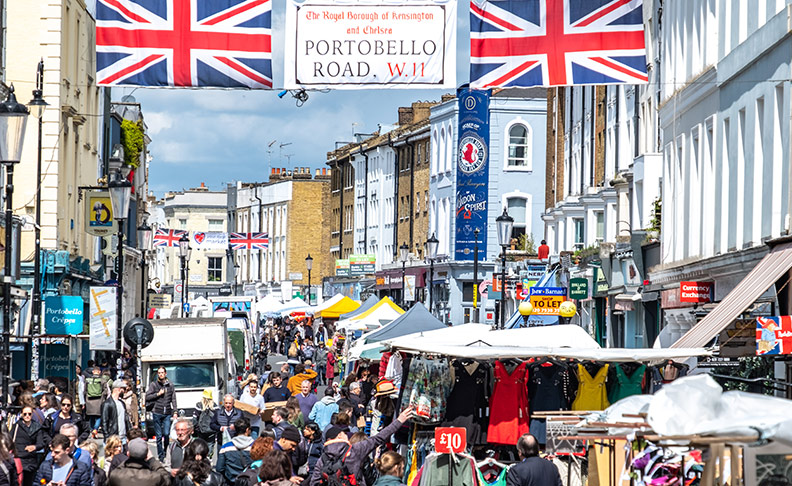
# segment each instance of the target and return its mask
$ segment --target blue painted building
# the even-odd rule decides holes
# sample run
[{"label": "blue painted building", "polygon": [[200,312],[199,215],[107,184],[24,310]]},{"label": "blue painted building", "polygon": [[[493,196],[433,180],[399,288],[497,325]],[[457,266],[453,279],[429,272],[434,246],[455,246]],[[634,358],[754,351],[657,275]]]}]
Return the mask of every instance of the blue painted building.
[{"label": "blue painted building", "polygon": [[[544,224],[541,218],[545,205],[546,123],[547,100],[544,88],[508,89],[496,91],[490,99],[490,112],[489,181],[488,185],[486,245],[480,247],[477,282],[489,279],[493,271],[500,271],[498,263],[501,249],[498,245],[495,221],[505,206],[515,221],[512,235],[516,250],[524,240],[523,234],[533,239],[536,247],[544,236]],[[431,108],[430,224],[429,233],[435,233],[439,241],[437,262],[435,266],[433,312],[444,321],[455,325],[473,321],[484,322],[494,318],[492,312],[480,311],[477,317],[473,311],[473,261],[454,261],[456,200],[456,182],[458,134],[458,105],[456,97],[444,96],[441,104]],[[494,301],[481,301],[480,294],[476,299],[479,308],[494,309]],[[509,300],[506,315],[511,314],[515,308],[514,301]],[[509,262],[507,266],[516,272],[520,264]]]}]

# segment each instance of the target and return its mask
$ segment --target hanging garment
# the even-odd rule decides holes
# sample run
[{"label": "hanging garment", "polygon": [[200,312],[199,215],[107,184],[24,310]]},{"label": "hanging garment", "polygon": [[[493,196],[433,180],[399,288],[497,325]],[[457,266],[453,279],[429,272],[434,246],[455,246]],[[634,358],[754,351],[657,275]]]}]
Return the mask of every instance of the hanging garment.
[{"label": "hanging garment", "polygon": [[423,423],[436,423],[441,421],[446,408],[446,399],[451,389],[451,375],[447,359],[429,359],[421,357],[416,357],[411,361],[406,381],[404,382],[401,406],[402,411],[412,404],[416,410],[414,420]]},{"label": "hanging garment", "polygon": [[455,381],[447,401],[448,405],[446,410],[444,426],[453,426],[464,427],[467,431],[467,441],[471,444],[481,444],[486,442],[483,432],[486,432],[487,422],[488,393],[490,386],[490,374],[488,365],[475,363],[467,365],[455,361],[454,366]]},{"label": "hanging garment", "polygon": [[527,362],[520,363],[510,374],[501,362],[497,361],[495,365],[495,384],[490,403],[490,417],[487,436],[488,443],[496,443],[514,445],[522,434],[529,432],[529,407],[526,382],[528,377]]},{"label": "hanging garment", "polygon": [[477,486],[477,469],[473,457],[463,454],[455,454],[453,460],[450,454],[441,454],[433,453],[428,456],[422,467],[420,477],[420,486],[449,486],[449,461],[451,464],[450,484],[457,486]]},{"label": "hanging garment", "polygon": [[568,370],[562,366],[556,365],[549,366],[539,365],[530,368],[529,386],[529,395],[531,408],[531,412],[548,411],[568,410],[570,405],[569,398],[566,392],[568,388],[564,385],[568,382]]},{"label": "hanging garment", "polygon": [[478,470],[478,478],[480,486],[506,486],[506,475],[509,469],[505,468],[500,470],[500,473],[491,481],[487,481],[484,476],[480,470]]},{"label": "hanging garment", "polygon": [[582,364],[578,364],[578,371],[579,385],[577,395],[572,405],[572,410],[592,411],[597,410],[603,410],[609,406],[605,384],[607,377],[609,365],[605,364],[600,368],[593,378]]},{"label": "hanging garment", "polygon": [[643,394],[642,386],[646,370],[646,365],[640,365],[632,374],[628,376],[623,369],[621,365],[614,365],[615,370],[616,380],[608,394],[609,403],[613,403],[629,396]]}]

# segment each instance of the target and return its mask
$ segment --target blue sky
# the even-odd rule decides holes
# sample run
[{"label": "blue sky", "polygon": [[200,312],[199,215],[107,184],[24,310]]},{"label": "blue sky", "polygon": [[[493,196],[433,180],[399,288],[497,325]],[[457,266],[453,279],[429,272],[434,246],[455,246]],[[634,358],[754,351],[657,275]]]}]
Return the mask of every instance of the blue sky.
[{"label": "blue sky", "polygon": [[[150,166],[150,190],[159,196],[168,191],[187,189],[205,183],[212,189],[224,189],[226,183],[235,181],[258,182],[268,180],[270,159],[273,167],[325,167],[326,153],[334,148],[336,141],[352,141],[353,132],[368,133],[377,130],[379,124],[394,124],[397,120],[397,108],[419,100],[439,100],[441,95],[452,90],[416,90],[394,89],[370,90],[338,90],[326,92],[310,92],[309,100],[301,107],[296,107],[293,97],[277,98],[279,90],[265,91],[204,89],[200,90],[129,88],[113,88],[113,100],[119,100],[130,93],[141,104],[152,142],[149,149],[153,159]],[[457,85],[468,81],[469,36],[468,3],[462,0],[458,6],[457,45]],[[282,58],[277,45],[282,46],[285,0],[273,0],[273,67],[276,87],[282,84]],[[274,140],[273,144],[268,155],[268,144]],[[281,143],[291,144],[280,148]]]}]

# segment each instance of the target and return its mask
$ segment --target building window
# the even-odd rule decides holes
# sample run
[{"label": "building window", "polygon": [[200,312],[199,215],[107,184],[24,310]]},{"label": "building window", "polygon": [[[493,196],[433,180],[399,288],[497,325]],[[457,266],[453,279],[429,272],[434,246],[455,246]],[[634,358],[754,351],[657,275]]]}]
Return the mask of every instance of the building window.
[{"label": "building window", "polygon": [[596,232],[595,239],[598,243],[604,241],[604,212],[602,211],[595,212],[596,228]]},{"label": "building window", "polygon": [[220,231],[220,232],[224,230],[224,220],[220,219],[209,219],[208,221],[208,225],[209,231]]},{"label": "building window", "polygon": [[584,219],[580,218],[573,219],[574,235],[574,249],[577,250],[583,249],[584,245],[584,234],[585,228]]},{"label": "building window", "polygon": [[516,197],[507,199],[508,213],[514,220],[512,234],[512,238],[518,238],[526,233],[526,212],[527,202],[525,198]]},{"label": "building window", "polygon": [[187,228],[187,219],[181,219],[180,217],[179,222],[179,229],[184,230],[188,229]]},{"label": "building window", "polygon": [[509,130],[509,140],[507,168],[523,168],[530,169],[529,156],[529,132],[526,126],[518,123],[512,126]]},{"label": "building window", "polygon": [[208,282],[217,282],[222,281],[222,257],[208,257]]}]

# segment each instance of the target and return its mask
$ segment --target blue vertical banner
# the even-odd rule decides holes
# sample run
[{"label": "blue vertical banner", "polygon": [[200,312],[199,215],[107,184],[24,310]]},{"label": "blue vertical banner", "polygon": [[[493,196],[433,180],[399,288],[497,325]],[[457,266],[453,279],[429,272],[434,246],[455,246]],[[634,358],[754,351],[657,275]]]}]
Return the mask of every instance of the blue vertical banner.
[{"label": "blue vertical banner", "polygon": [[460,88],[457,92],[459,116],[456,188],[456,227],[454,259],[472,261],[474,256],[475,241],[474,232],[478,228],[479,250],[486,256],[487,238],[487,207],[489,172],[489,112],[490,90],[472,90],[468,88]]}]

